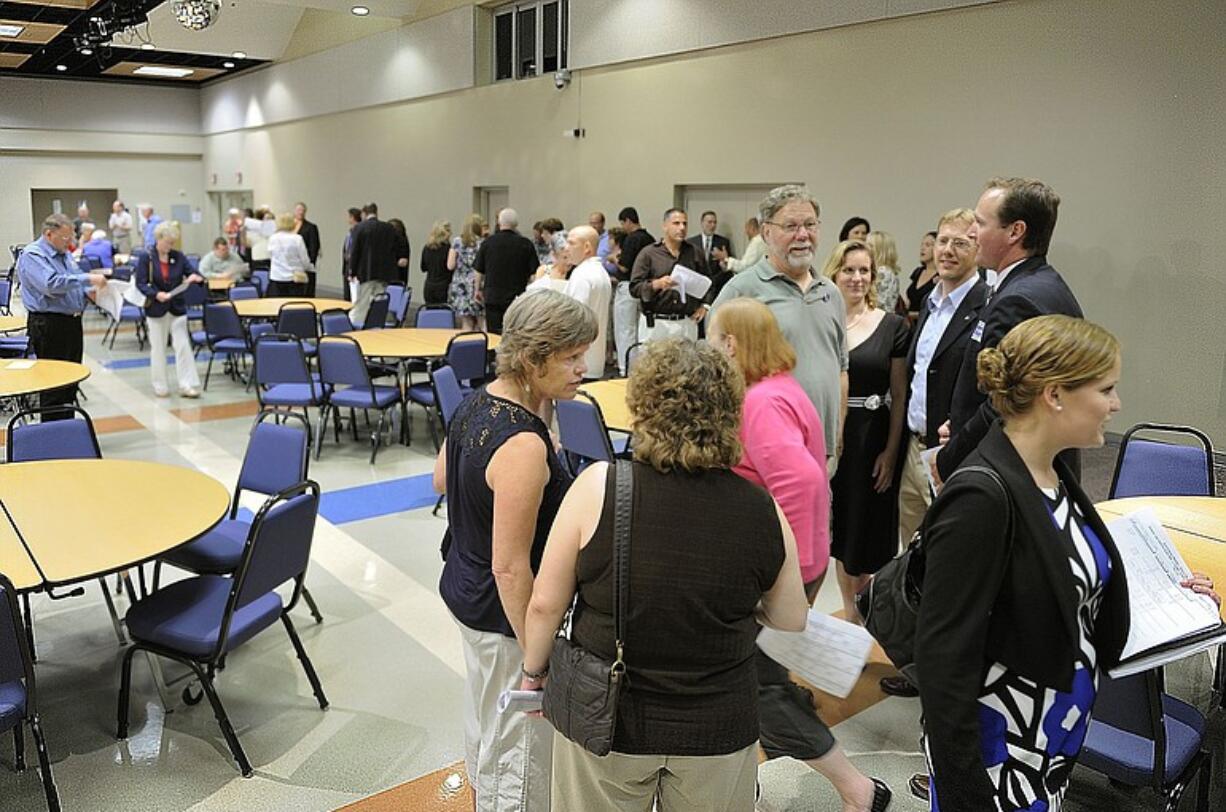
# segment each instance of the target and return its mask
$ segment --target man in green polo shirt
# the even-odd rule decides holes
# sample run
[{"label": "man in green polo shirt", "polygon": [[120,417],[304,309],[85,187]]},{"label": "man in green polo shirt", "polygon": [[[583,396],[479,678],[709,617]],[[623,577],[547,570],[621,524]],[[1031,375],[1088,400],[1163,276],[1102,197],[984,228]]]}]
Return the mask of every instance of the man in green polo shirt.
[{"label": "man in green polo shirt", "polygon": [[[837,458],[842,446],[842,427],[847,408],[848,362],[843,299],[835,285],[812,268],[820,235],[819,204],[802,185],[786,185],[773,189],[760,205],[762,235],[767,247],[767,256],[730,279],[713,304],[712,312],[730,299],[745,296],[760,300],[772,310],[785,336],[796,352],[797,362],[793,374],[808,395],[822,420],[828,453]],[[834,459],[830,459],[830,476],[834,473]]]}]

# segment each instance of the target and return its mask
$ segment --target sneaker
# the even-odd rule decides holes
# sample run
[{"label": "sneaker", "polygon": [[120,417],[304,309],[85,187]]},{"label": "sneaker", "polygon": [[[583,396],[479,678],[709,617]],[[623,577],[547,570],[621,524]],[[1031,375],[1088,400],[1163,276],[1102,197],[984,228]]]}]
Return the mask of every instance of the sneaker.
[{"label": "sneaker", "polygon": [[180,395],[185,398],[200,398],[200,390],[194,387],[188,387],[180,390]]},{"label": "sneaker", "polygon": [[169,396],[169,391],[166,387],[160,386],[155,386],[154,391],[155,395],[159,398],[165,398]]},{"label": "sneaker", "polygon": [[879,682],[880,689],[887,695],[899,697],[907,697],[911,698],[920,696],[917,688],[910,683],[905,677],[899,676],[890,676],[882,678]]}]

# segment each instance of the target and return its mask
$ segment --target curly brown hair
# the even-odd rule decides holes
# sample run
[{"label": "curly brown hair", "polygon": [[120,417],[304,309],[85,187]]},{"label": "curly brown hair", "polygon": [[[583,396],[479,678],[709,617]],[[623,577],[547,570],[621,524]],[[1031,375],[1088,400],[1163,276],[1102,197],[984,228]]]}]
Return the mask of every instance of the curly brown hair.
[{"label": "curly brown hair", "polygon": [[709,345],[682,338],[671,338],[649,342],[635,363],[628,383],[627,402],[632,417],[634,436],[634,458],[665,474],[677,468],[690,473],[712,468],[729,468],[740,460],[742,449],[738,436],[745,385],[741,374],[721,352]]}]

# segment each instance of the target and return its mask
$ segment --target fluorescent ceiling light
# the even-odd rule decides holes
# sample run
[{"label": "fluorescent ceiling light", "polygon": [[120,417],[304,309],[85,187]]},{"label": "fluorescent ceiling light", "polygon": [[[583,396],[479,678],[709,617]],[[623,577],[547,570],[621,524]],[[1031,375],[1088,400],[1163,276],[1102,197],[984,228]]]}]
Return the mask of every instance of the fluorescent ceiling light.
[{"label": "fluorescent ceiling light", "polygon": [[368,7],[360,5],[356,5],[351,8],[351,13],[356,16],[366,16],[370,14],[370,10]]},{"label": "fluorescent ceiling light", "polygon": [[20,36],[25,29],[25,26],[8,24],[0,24],[0,36],[14,38]]},{"label": "fluorescent ceiling light", "polygon": [[230,61],[227,61],[223,63],[223,67],[229,69],[233,68],[235,67],[235,63]]},{"label": "fluorescent ceiling light", "polygon": [[247,59],[247,53],[242,51],[236,51],[232,53],[233,57],[237,59]]},{"label": "fluorescent ceiling light", "polygon": [[182,78],[190,75],[194,73],[192,69],[145,65],[134,70],[134,75],[149,76],[154,76],[170,78]]},{"label": "fluorescent ceiling light", "polygon": [[151,43],[143,43],[140,47],[141,50],[150,51],[155,50],[155,45]]},{"label": "fluorescent ceiling light", "polygon": [[61,64],[57,64],[56,66],[56,70],[60,72],[66,72],[68,69],[66,65]]},{"label": "fluorescent ceiling light", "polygon": [[87,56],[93,54],[93,50],[87,47],[80,49],[80,53]]}]

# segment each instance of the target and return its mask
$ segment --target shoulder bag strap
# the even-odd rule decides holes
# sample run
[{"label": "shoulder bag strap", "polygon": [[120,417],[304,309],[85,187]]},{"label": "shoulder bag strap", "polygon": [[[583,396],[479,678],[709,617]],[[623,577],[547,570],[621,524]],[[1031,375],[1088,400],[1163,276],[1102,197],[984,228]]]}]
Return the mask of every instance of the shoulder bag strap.
[{"label": "shoulder bag strap", "polygon": [[614,607],[616,658],[614,668],[624,670],[623,652],[626,633],[626,617],[629,587],[629,564],[633,486],[633,462],[619,458],[615,463],[616,495],[614,521]]}]

